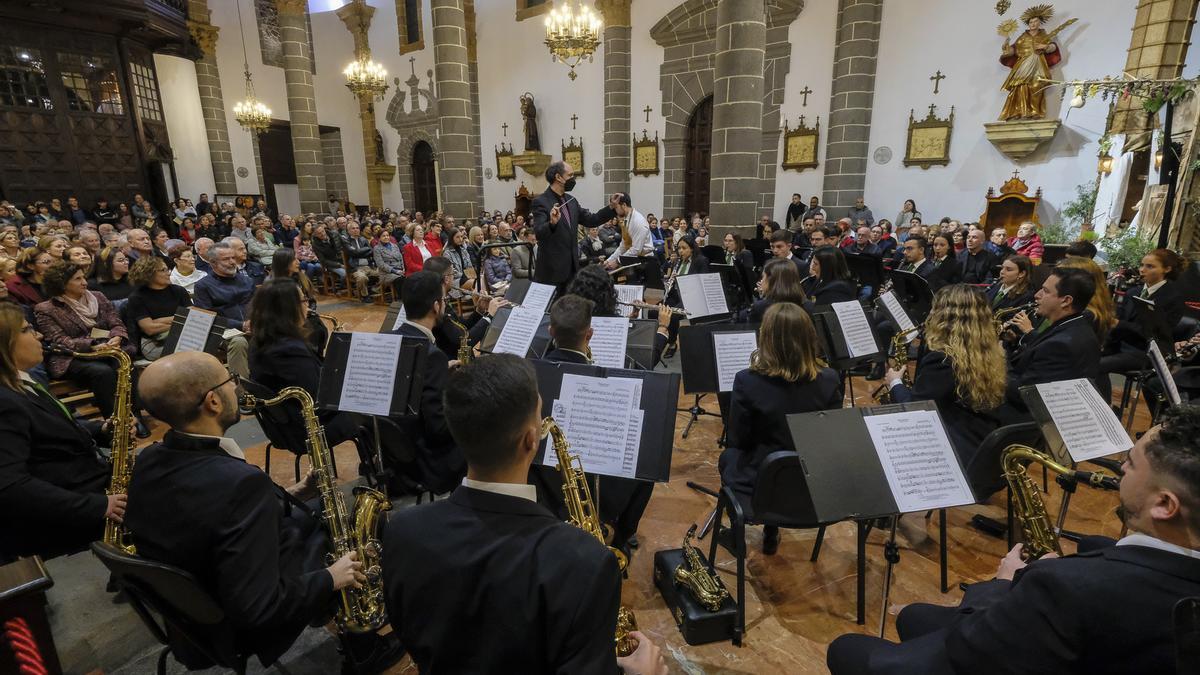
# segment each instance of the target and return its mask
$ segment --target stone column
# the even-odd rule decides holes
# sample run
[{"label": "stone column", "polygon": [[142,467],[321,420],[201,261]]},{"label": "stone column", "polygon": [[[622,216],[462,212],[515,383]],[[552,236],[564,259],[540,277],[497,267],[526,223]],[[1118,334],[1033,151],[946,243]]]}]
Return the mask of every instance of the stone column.
[{"label": "stone column", "polygon": [[437,83],[439,126],[440,164],[439,168],[442,193],[442,210],[460,219],[478,216],[480,201],[473,173],[475,162],[471,147],[472,119],[468,59],[468,40],[463,0],[431,0],[434,41],[435,71]]},{"label": "stone column", "polygon": [[219,29],[212,24],[206,0],[189,0],[189,16],[194,17],[187,22],[189,32],[201,51],[201,57],[195,63],[198,88],[213,172],[215,194],[233,194],[237,192],[235,170],[229,140],[229,134],[219,72],[216,63],[215,52]]},{"label": "stone column", "polygon": [[306,20],[307,0],[276,0],[283,55],[290,125],[301,207],[303,212],[319,212],[327,206],[324,168],[317,116]]},{"label": "stone column", "polygon": [[717,9],[716,47],[710,189],[710,215],[719,235],[731,231],[752,236],[759,199],[758,175],[762,128],[763,69],[765,54],[766,27],[764,2],[756,0],[720,0]]},{"label": "stone column", "polygon": [[[603,16],[605,25],[603,34],[604,72],[604,194],[612,194],[616,192],[628,192],[630,183],[631,161],[630,125],[631,109],[631,0],[597,0],[596,6]],[[576,172],[587,171],[587,167],[574,167]]]},{"label": "stone column", "polygon": [[[1189,44],[1197,6],[1196,0],[1139,0],[1124,72],[1133,76],[1154,79],[1169,79],[1181,76]],[[1118,99],[1111,126],[1110,133],[1127,135],[1125,147],[1146,147],[1149,143],[1149,135],[1156,127],[1155,116],[1143,111],[1141,99],[1131,97]]]},{"label": "stone column", "polygon": [[[373,170],[376,164],[377,150],[375,135],[376,127],[373,96],[368,93],[357,95],[365,164],[367,174],[368,200],[370,208],[374,210],[382,209],[382,195],[380,179]],[[366,4],[365,0],[353,0],[338,10],[337,15],[346,25],[353,37],[356,60],[369,60],[371,56],[368,32],[375,8]]]},{"label": "stone column", "polygon": [[839,0],[834,65],[823,188],[822,205],[831,211],[831,221],[843,216],[864,192],[875,79],[883,0]]}]

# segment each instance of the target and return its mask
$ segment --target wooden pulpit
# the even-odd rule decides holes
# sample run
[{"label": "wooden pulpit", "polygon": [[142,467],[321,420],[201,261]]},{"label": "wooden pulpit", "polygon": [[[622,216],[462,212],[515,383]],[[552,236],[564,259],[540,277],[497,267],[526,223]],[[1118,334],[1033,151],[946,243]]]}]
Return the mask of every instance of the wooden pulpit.
[{"label": "wooden pulpit", "polygon": [[979,219],[980,227],[990,233],[995,227],[1004,227],[1009,238],[1014,237],[1020,225],[1025,222],[1032,222],[1040,227],[1037,211],[1043,191],[1039,187],[1033,196],[1027,196],[1028,186],[1019,176],[1019,171],[1014,171],[1012,177],[1000,187],[998,196],[994,188],[989,187],[986,196],[986,209]]}]

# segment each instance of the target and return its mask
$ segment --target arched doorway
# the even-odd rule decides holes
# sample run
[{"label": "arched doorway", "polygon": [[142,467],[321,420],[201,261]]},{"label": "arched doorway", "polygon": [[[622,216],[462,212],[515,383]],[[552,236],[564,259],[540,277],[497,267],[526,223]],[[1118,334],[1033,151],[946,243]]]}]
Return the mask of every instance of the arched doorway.
[{"label": "arched doorway", "polygon": [[420,141],[413,146],[411,167],[412,173],[414,198],[413,211],[420,211],[427,215],[437,210],[437,188],[433,148],[425,141]]},{"label": "arched doorway", "polygon": [[713,97],[709,96],[700,102],[693,111],[688,123],[685,172],[685,190],[684,195],[685,207],[688,214],[696,212],[707,214],[709,210],[710,196],[710,160],[712,132]]}]

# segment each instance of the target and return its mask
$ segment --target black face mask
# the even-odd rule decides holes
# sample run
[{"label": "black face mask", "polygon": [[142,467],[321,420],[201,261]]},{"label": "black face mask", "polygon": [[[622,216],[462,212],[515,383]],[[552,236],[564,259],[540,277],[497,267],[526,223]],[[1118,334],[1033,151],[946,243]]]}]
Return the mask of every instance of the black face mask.
[{"label": "black face mask", "polygon": [[572,177],[565,182],[563,188],[564,186],[564,191],[569,192],[573,190],[576,185],[576,178]]}]

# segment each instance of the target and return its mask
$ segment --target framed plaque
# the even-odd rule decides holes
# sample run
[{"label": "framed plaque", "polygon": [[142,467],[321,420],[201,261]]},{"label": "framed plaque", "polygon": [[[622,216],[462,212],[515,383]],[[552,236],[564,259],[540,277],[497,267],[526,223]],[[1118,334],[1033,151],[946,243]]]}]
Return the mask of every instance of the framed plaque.
[{"label": "framed plaque", "polygon": [[496,175],[499,180],[515,180],[515,166],[513,160],[513,151],[510,143],[506,148],[503,142],[495,151],[496,157]]},{"label": "framed plaque", "polygon": [[936,106],[931,104],[926,118],[918,121],[911,110],[908,131],[906,154],[903,162],[905,166],[919,166],[924,169],[934,166],[947,166],[950,161],[949,155],[954,116],[954,108],[952,107],[949,117],[944,119],[938,118],[935,113]]},{"label": "framed plaque", "polygon": [[582,138],[579,139],[578,145],[572,135],[569,143],[563,143],[561,156],[563,161],[571,165],[575,170],[574,176],[578,179],[584,178],[587,173],[584,168],[584,154],[582,144]]},{"label": "framed plaque", "polygon": [[799,119],[799,126],[794,129],[789,129],[785,120],[784,149],[782,165],[782,169],[801,171],[818,166],[819,117],[816,118],[815,125],[811,128],[807,126],[805,116],[801,115]]},{"label": "framed plaque", "polygon": [[643,136],[640,141],[634,135],[633,148],[634,161],[632,174],[645,176],[659,174],[659,141],[657,131],[653,140],[649,138],[646,130],[643,130]]}]

